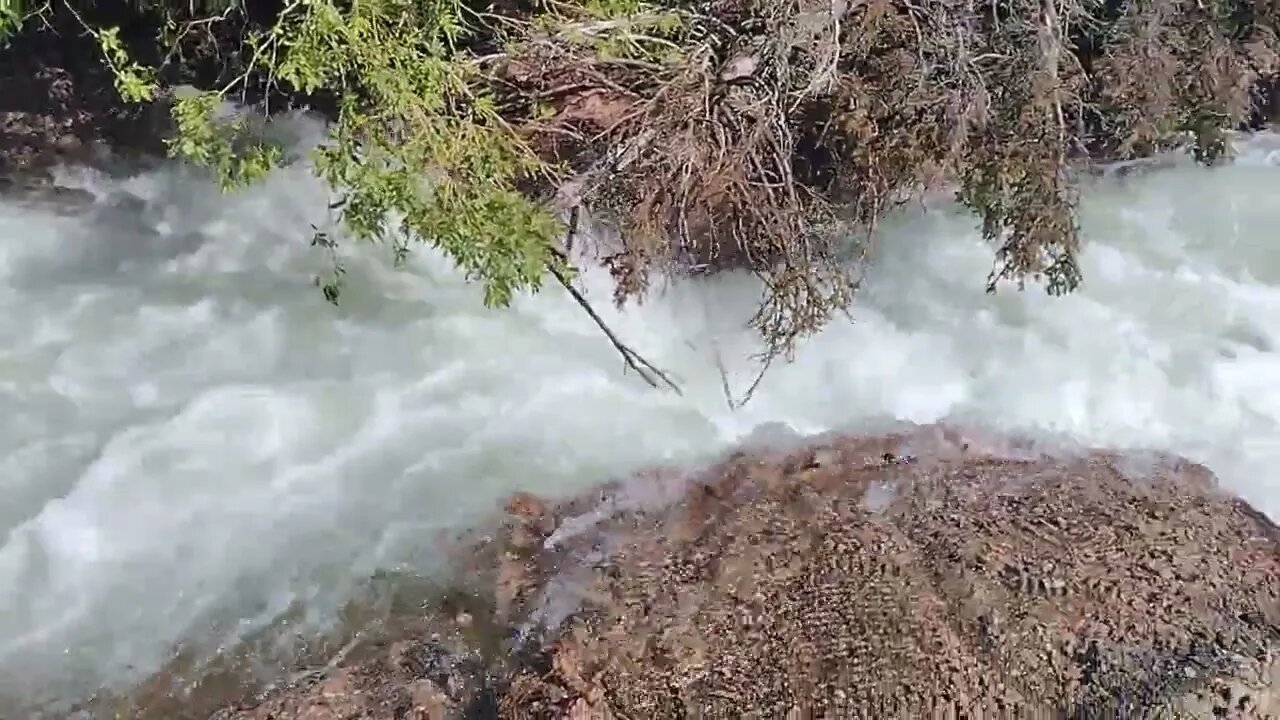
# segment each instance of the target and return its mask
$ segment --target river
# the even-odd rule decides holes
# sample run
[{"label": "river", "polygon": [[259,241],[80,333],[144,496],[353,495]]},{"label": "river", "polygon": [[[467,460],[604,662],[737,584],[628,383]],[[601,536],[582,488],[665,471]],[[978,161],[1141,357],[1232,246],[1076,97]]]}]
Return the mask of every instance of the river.
[{"label": "river", "polygon": [[[1226,484],[1275,518],[1280,516],[1280,240],[1280,139],[1265,136],[1243,146],[1237,163],[1214,169],[1183,166],[1094,185],[1083,196],[1085,286],[1074,296],[1050,299],[1039,288],[984,294],[992,254],[971,217],[943,206],[896,216],[881,229],[875,262],[853,314],[805,345],[793,364],[774,366],[748,406],[732,412],[725,401],[717,356],[738,392],[751,382],[756,339],[743,326],[759,294],[752,279],[734,274],[662,288],[642,306],[615,311],[603,272],[587,274],[589,294],[622,338],[682,381],[684,396],[654,391],[633,376],[574,303],[555,285],[502,311],[483,309],[479,294],[433,252],[421,250],[400,270],[376,247],[346,249],[348,287],[340,307],[328,305],[311,282],[327,261],[309,245],[310,225],[326,223],[328,195],[303,166],[282,170],[251,191],[226,196],[192,172],[170,166],[119,179],[68,168],[62,182],[94,193],[94,205],[74,212],[0,202],[0,698],[75,700],[101,686],[122,688],[159,668],[176,643],[198,638],[212,648],[266,625],[291,605],[307,608],[299,633],[332,620],[337,608],[377,569],[429,570],[438,558],[436,530],[466,526],[513,490],[570,491],[654,461],[692,462],[774,421],[804,432],[866,427],[889,420],[960,420],[1116,447],[1168,449],[1209,464]],[[316,126],[297,120],[300,137],[316,137]]]}]

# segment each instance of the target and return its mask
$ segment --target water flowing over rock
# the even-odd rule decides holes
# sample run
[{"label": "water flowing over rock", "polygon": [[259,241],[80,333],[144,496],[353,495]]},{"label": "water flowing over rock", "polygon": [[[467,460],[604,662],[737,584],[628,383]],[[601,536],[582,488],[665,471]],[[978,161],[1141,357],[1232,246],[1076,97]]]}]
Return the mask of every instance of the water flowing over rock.
[{"label": "water flowing over rock", "polygon": [[[388,652],[277,692],[252,709],[223,709],[220,719],[508,717],[512,718],[855,717],[1280,717],[1280,529],[1264,515],[1218,488],[1209,470],[1176,458],[1055,446],[941,426],[926,426],[877,437],[821,437],[798,449],[741,451],[695,474],[659,468],[558,503],[526,494],[511,498],[502,531],[475,546],[464,565],[479,593],[475,606],[437,619],[436,629],[396,644]],[[477,651],[476,626],[505,636],[506,652]]]}]

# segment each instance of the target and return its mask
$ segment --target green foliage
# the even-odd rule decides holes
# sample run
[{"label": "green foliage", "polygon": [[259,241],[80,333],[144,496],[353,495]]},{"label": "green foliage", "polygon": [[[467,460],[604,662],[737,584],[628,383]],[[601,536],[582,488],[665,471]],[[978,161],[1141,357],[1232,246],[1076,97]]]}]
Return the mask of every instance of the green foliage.
[{"label": "green foliage", "polygon": [[272,33],[282,47],[277,64],[268,68],[281,80],[307,93],[322,87],[341,87],[344,93],[330,143],[317,151],[316,169],[327,182],[346,193],[340,210],[346,225],[359,239],[389,240],[398,259],[408,253],[407,239],[426,238],[450,255],[468,275],[486,282],[486,303],[505,306],[520,289],[539,287],[544,269],[554,258],[550,248],[559,228],[548,213],[514,189],[518,177],[540,171],[541,163],[498,114],[493,99],[476,86],[473,68],[455,57],[466,30],[457,0],[433,0],[427,3],[386,0],[356,4],[347,12],[326,1],[313,2],[299,16],[288,16]]},{"label": "green foliage", "polygon": [[126,102],[133,103],[149,102],[155,98],[156,86],[153,72],[133,61],[119,39],[119,28],[109,27],[99,30],[90,30],[99,43],[105,60],[113,72],[117,92]]},{"label": "green foliage", "polygon": [[637,60],[668,66],[677,64],[684,58],[686,49],[684,42],[690,28],[686,14],[677,9],[656,7],[638,0],[587,0],[581,9],[581,22],[574,22],[574,18],[556,12],[541,17],[541,25],[551,36],[591,51],[594,56],[602,60]]},{"label": "green foliage", "polygon": [[[501,117],[473,64],[463,60],[461,45],[473,30],[464,21],[467,12],[460,0],[290,0],[269,28],[252,30],[241,38],[239,73],[222,87],[171,99],[177,134],[168,143],[171,154],[211,171],[226,191],[260,180],[283,159],[279,149],[254,140],[244,116],[219,112],[254,78],[263,78],[280,93],[303,95],[329,93],[337,97],[338,110],[328,140],[313,156],[317,173],[343,197],[336,207],[345,228],[357,239],[388,243],[398,262],[409,253],[412,240],[429,241],[444,251],[472,278],[484,281],[486,303],[505,306],[521,290],[539,288],[546,268],[563,264],[551,247],[562,229],[550,213],[516,189],[518,180],[551,171]],[[123,100],[143,103],[168,92],[158,84],[156,70],[133,62],[115,27],[97,28],[86,22],[83,27],[96,38]],[[205,18],[198,13],[230,13],[238,3],[206,3],[193,19],[165,16],[159,40],[173,43]],[[326,298],[336,302],[341,288],[341,268],[335,268],[335,279],[324,285]],[[314,244],[334,249],[333,238],[317,235]]]},{"label": "green foliage", "polygon": [[243,116],[224,121],[216,117],[224,99],[216,92],[199,92],[193,95],[175,99],[172,110],[178,134],[167,140],[171,153],[213,171],[225,191],[252,183],[265,177],[282,159],[280,148],[251,140]]},{"label": "green foliage", "polygon": [[19,30],[27,14],[25,2],[21,0],[0,0],[0,49],[5,49],[13,35]]}]

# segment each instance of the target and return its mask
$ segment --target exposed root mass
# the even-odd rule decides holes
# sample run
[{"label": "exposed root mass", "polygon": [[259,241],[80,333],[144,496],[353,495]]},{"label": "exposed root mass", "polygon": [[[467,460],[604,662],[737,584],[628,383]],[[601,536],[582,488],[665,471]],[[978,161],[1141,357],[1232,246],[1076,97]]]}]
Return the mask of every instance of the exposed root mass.
[{"label": "exposed root mass", "polygon": [[[1075,161],[1141,157],[1183,143],[1208,163],[1224,153],[1226,131],[1264,125],[1276,113],[1280,7],[1268,0],[516,0],[495,3],[319,0],[299,4],[210,0],[181,7],[162,3],[32,3],[33,15],[6,51],[86,74],[107,59],[117,78],[104,92],[163,98],[175,84],[190,82],[212,94],[177,104],[182,137],[174,152],[240,179],[259,177],[272,156],[237,141],[236,127],[216,127],[211,99],[261,101],[265,112],[304,102],[337,120],[332,147],[321,154],[321,174],[345,195],[339,216],[357,237],[388,240],[399,258],[410,236],[436,243],[486,286],[488,300],[499,305],[550,275],[571,275],[555,216],[583,207],[619,230],[620,246],[600,258],[616,278],[616,302],[643,298],[657,274],[693,274],[743,267],[762,278],[763,296],[752,322],[766,340],[765,361],[790,353],[798,341],[850,307],[883,214],[937,186],[955,187],[996,249],[987,287],[1041,280],[1053,294],[1078,286]],[[341,285],[340,267],[325,293],[335,298]]]}]

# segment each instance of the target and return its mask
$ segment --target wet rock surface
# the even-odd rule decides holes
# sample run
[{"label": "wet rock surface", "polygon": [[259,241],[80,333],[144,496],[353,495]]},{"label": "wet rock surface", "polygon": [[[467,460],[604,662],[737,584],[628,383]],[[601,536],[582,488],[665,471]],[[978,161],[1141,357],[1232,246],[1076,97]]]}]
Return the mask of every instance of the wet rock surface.
[{"label": "wet rock surface", "polygon": [[696,474],[658,469],[559,503],[525,494],[511,498],[501,532],[472,546],[464,565],[473,586],[469,607],[454,606],[435,629],[411,633],[374,658],[345,664],[277,691],[263,701],[221,710],[219,720],[500,717],[521,718],[849,717],[1280,718],[1280,529],[1250,506],[1220,490],[1207,469],[1174,458],[1041,447],[937,426],[872,438],[825,438],[791,451],[741,453]]},{"label": "wet rock surface", "polygon": [[[164,141],[171,127],[166,103],[132,107],[120,101],[104,68],[75,74],[33,51],[31,55],[13,51],[0,69],[0,192],[10,201],[17,199],[39,205],[73,205],[85,199],[54,183],[53,170],[60,165],[87,166],[109,171],[130,172],[167,156]],[[51,54],[47,48],[40,49],[44,56]]]}]

